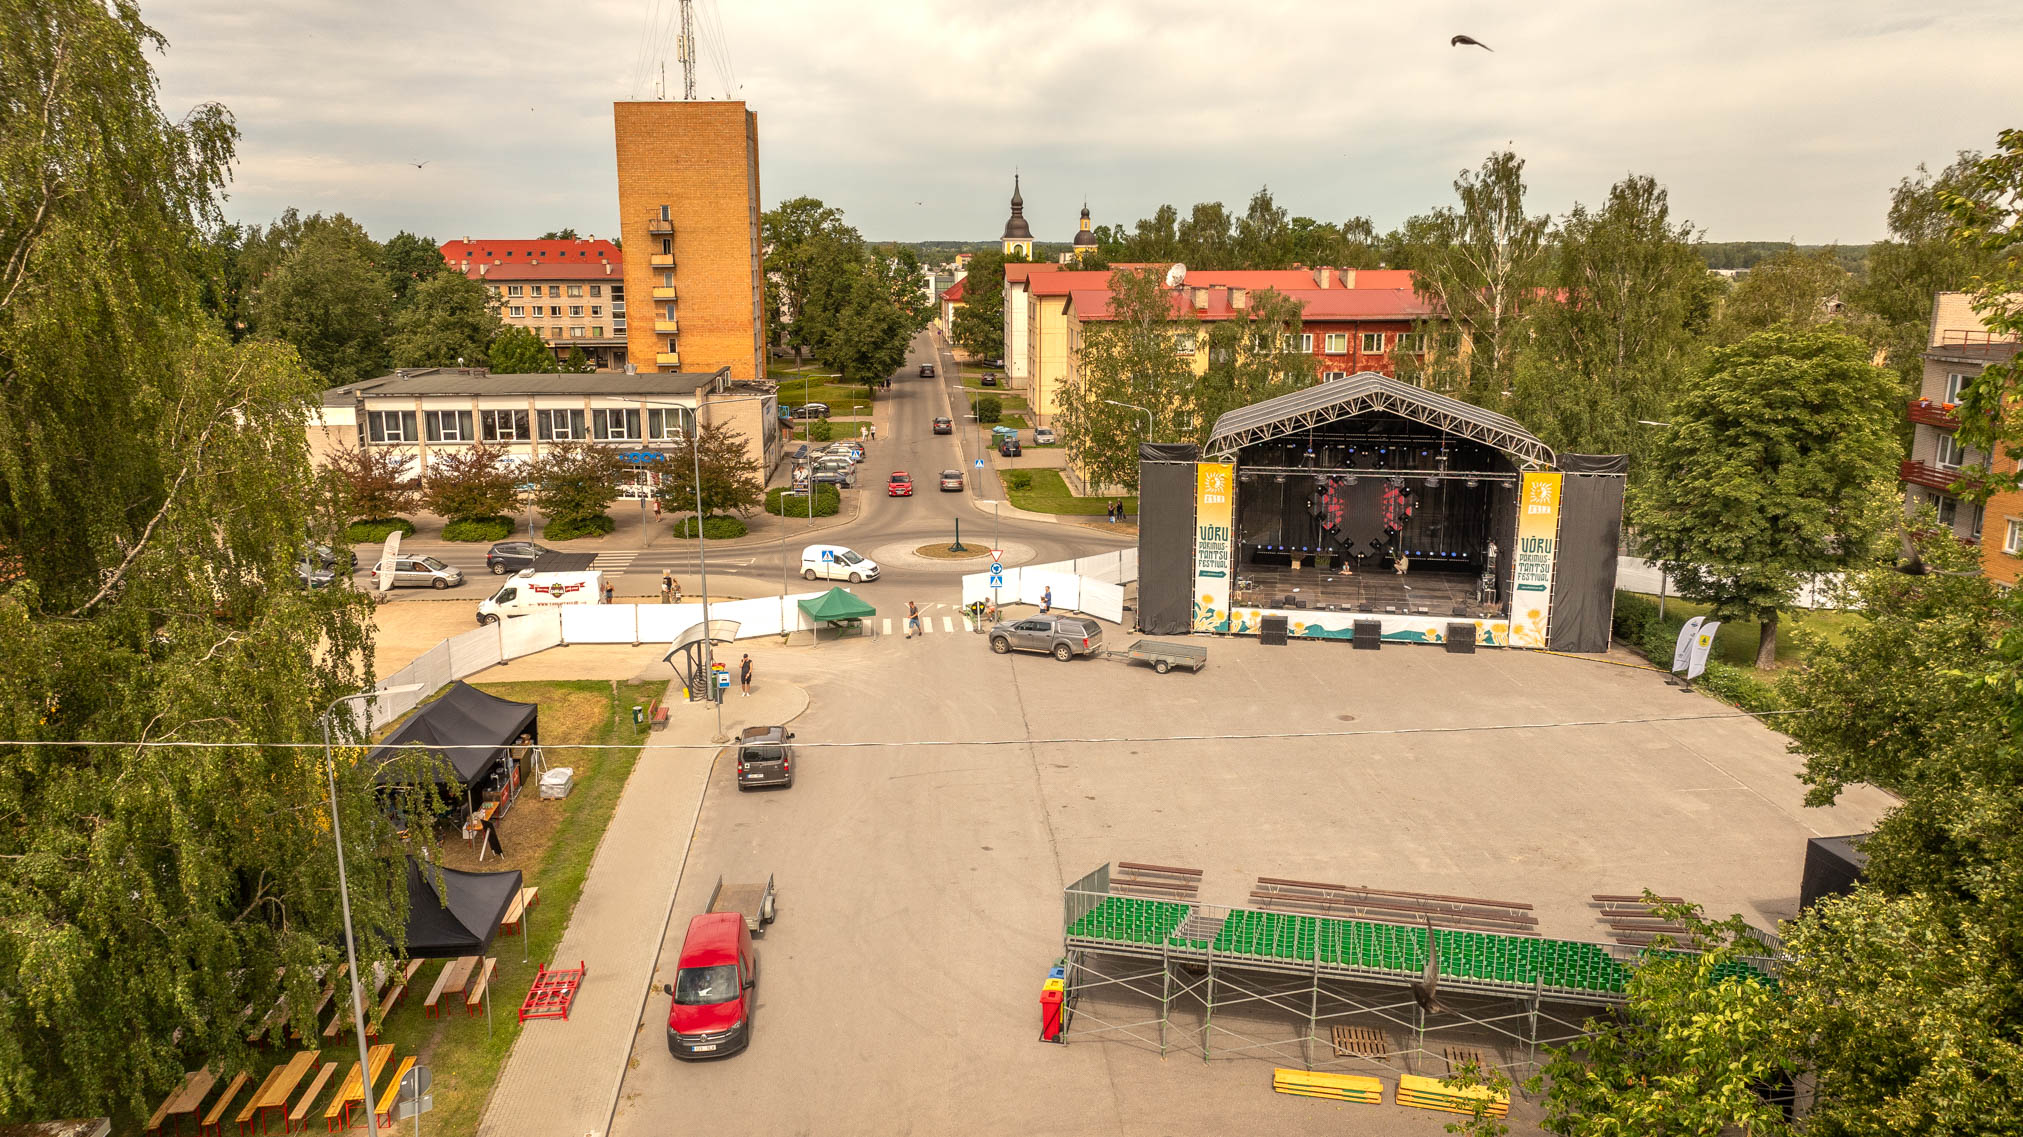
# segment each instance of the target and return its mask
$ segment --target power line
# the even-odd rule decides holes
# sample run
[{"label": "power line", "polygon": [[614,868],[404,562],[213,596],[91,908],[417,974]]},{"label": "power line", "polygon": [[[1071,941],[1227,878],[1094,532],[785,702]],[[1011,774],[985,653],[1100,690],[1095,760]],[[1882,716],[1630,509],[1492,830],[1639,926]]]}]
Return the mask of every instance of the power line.
[{"label": "power line", "polygon": [[[875,740],[795,742],[797,749],[910,749],[1021,746],[1084,746],[1161,743],[1363,738],[1591,728],[1597,727],[1767,718],[1808,713],[1809,708],[1770,711],[1646,716],[1629,718],[1525,723],[1303,731],[1266,731],[1205,734],[1128,735],[1100,737],[1069,736],[990,739]],[[62,747],[107,748],[234,749],[322,749],[320,742],[36,740],[0,740],[0,747],[58,748]],[[630,744],[541,743],[545,749],[630,750],[648,745],[644,741]],[[413,744],[430,751],[499,750],[498,744]],[[663,750],[722,750],[729,744],[705,743],[654,743]]]}]

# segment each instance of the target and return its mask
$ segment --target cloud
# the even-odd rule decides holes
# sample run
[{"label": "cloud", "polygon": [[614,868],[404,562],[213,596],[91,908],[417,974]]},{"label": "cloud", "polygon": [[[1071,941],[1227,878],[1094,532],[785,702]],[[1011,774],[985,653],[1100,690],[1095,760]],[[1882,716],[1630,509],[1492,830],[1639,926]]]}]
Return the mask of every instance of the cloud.
[{"label": "cloud", "polygon": [[[1629,5],[1591,0],[1524,7],[1468,2],[1404,5],[1035,0],[1019,5],[698,0],[703,63],[699,95],[743,97],[759,115],[764,199],[821,196],[872,238],[991,240],[1002,226],[1013,167],[1023,172],[1028,215],[1041,239],[1067,240],[1085,194],[1098,222],[1130,222],[1162,205],[1221,200],[1236,210],[1263,184],[1292,212],[1332,220],[1366,214],[1384,227],[1450,199],[1453,176],[1507,143],[1523,155],[1538,212],[1596,201],[1626,172],[1650,173],[1670,188],[1674,210],[1721,239],[1870,240],[1881,234],[1888,189],[1920,162],[1943,165],[1958,149],[1986,148],[2014,114],[2008,75],[2023,34],[2005,4],[1970,3],[1914,14],[1882,0]],[[260,221],[288,206],[345,210],[382,236],[400,228],[444,236],[617,231],[610,103],[651,96],[663,58],[677,93],[672,0],[594,0],[574,5],[438,0],[427,3],[184,0],[146,13],[172,41],[160,65],[165,109],[216,99],[232,109],[244,134],[230,213]],[[1484,40],[1494,53],[1448,47],[1457,30]]]}]

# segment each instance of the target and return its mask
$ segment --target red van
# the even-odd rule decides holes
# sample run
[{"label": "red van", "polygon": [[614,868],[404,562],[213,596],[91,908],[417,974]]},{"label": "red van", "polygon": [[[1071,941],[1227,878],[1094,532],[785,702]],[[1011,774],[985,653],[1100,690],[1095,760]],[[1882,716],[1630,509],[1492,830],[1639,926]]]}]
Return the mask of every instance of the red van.
[{"label": "red van", "polygon": [[672,1000],[667,1027],[667,1040],[670,1053],[679,1060],[721,1057],[740,1052],[750,1042],[752,1014],[756,1000],[757,957],[744,919],[737,911],[700,914],[691,919],[681,950],[674,983],[662,987]]}]

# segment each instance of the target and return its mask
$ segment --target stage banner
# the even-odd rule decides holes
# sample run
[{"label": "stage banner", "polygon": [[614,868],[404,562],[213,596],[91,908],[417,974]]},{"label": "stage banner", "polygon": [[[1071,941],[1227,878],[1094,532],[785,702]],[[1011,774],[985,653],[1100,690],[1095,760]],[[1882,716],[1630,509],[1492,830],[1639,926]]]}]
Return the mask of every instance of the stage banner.
[{"label": "stage banner", "polygon": [[1721,625],[1721,621],[1707,621],[1701,625],[1694,639],[1686,678],[1690,680],[1698,677],[1704,672],[1717,632]]},{"label": "stage banner", "polygon": [[1195,559],[1195,584],[1193,606],[1193,629],[1197,631],[1228,631],[1230,593],[1234,559],[1233,526],[1234,465],[1230,463],[1197,463]]},{"label": "stage banner", "polygon": [[1510,644],[1514,647],[1543,648],[1547,646],[1548,622],[1557,539],[1563,475],[1557,472],[1531,471],[1523,474],[1514,566]]},{"label": "stage banner", "polygon": [[1684,672],[1687,668],[1694,637],[1705,620],[1705,616],[1695,616],[1682,625],[1675,644],[1675,650],[1670,670],[1674,673]]}]

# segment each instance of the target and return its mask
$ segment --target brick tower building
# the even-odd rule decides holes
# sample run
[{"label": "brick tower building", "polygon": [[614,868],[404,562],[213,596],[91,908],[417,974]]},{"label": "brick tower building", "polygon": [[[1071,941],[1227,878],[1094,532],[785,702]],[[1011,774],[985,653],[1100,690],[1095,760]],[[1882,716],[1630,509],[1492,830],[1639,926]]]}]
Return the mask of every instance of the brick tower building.
[{"label": "brick tower building", "polygon": [[628,358],[642,371],[709,372],[728,365],[732,380],[763,380],[766,376],[764,288],[756,115],[742,102],[655,101],[614,103],[616,159],[626,293],[629,301]]}]

